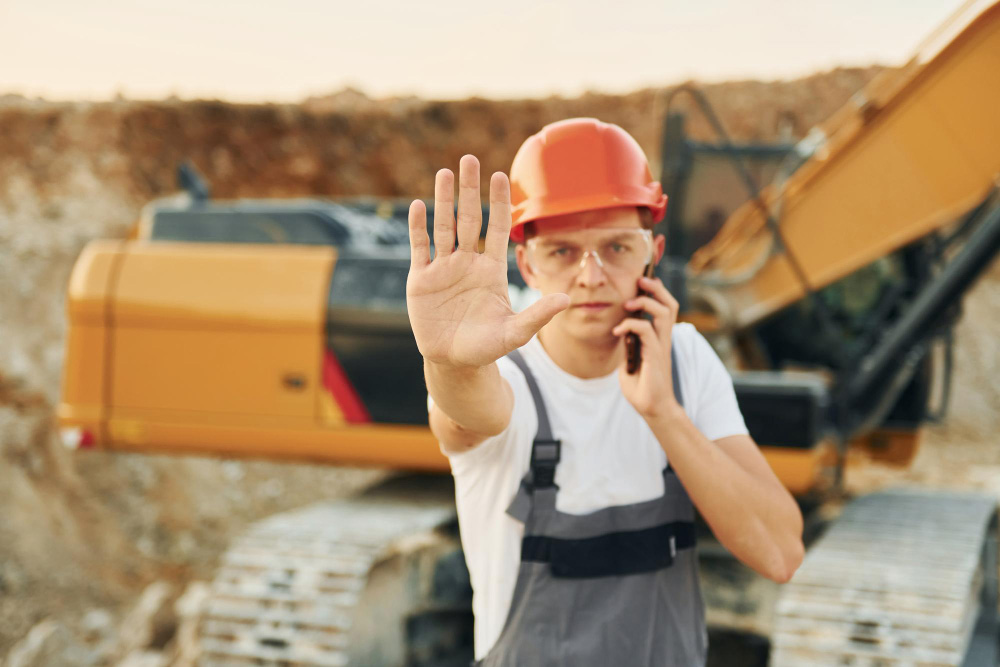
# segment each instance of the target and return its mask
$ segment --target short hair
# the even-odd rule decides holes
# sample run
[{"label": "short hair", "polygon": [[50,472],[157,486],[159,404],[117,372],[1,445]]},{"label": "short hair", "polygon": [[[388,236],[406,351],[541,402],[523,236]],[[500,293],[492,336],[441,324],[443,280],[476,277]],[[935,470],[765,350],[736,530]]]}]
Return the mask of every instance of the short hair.
[{"label": "short hair", "polygon": [[654,219],[653,213],[651,209],[643,206],[644,207],[637,207],[640,219],[641,226],[646,229],[653,229],[657,223]]}]

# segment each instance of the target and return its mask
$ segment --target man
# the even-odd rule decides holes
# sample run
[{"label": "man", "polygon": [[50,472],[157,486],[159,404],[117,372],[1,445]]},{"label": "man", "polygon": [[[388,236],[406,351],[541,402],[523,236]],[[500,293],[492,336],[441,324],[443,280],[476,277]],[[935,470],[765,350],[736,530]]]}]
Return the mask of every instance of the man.
[{"label": "man", "polygon": [[[704,664],[707,640],[694,545],[693,512],[696,507],[722,544],[743,562],[773,581],[786,582],[802,560],[802,517],[794,500],[772,472],[746,431],[727,370],[704,338],[690,323],[676,324],[677,303],[659,280],[642,278],[645,266],[663,256],[665,239],[649,230],[664,214],[666,201],[637,142],[619,127],[591,119],[572,119],[548,125],[522,145],[511,167],[511,182],[499,171],[491,177],[489,223],[483,252],[478,252],[481,223],[478,161],[468,154],[460,162],[457,226],[454,219],[453,173],[443,168],[435,181],[434,260],[430,259],[425,207],[418,199],[410,206],[411,267],[407,287],[408,311],[416,342],[424,359],[432,428],[452,466],[462,541],[473,584],[476,657],[482,665],[667,665],[685,667]],[[516,259],[526,283],[543,297],[519,314],[511,310],[506,279],[508,237],[517,242]],[[632,332],[641,342],[641,362],[634,374],[627,371],[624,338]],[[650,314],[651,320],[627,316],[640,311]]]}]

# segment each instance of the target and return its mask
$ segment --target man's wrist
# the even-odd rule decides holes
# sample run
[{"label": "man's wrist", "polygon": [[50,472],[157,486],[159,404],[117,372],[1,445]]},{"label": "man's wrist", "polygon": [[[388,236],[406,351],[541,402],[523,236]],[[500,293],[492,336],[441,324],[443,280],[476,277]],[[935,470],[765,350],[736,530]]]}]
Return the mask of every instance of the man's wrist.
[{"label": "man's wrist", "polygon": [[447,364],[437,364],[424,359],[424,369],[428,392],[436,405],[452,422],[473,433],[491,435],[501,432],[508,424],[512,400],[509,388],[501,377],[496,362],[482,367],[457,367]]},{"label": "man's wrist", "polygon": [[425,358],[424,365],[425,377],[429,378],[432,376],[454,384],[463,384],[475,382],[489,372],[494,363],[486,366],[459,366],[451,364],[430,361]]},{"label": "man's wrist", "polygon": [[655,433],[661,428],[670,428],[683,421],[688,419],[687,415],[683,407],[672,397],[669,401],[664,401],[655,412],[643,415],[646,422]]}]

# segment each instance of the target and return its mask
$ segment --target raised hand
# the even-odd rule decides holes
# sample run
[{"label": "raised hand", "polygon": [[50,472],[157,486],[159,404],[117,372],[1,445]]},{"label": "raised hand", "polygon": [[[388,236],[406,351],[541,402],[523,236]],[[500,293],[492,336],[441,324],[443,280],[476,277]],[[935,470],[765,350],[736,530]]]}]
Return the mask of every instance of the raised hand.
[{"label": "raised hand", "polygon": [[431,261],[424,203],[418,199],[412,202],[409,211],[409,232],[411,248],[411,262],[407,283],[407,306],[409,318],[419,351],[428,362],[457,367],[484,367],[524,344],[557,313],[570,305],[566,294],[549,294],[518,314],[512,310],[508,292],[507,271],[507,249],[511,224],[510,186],[506,175],[499,171],[491,177],[489,223],[483,253],[478,250],[482,221],[479,162],[473,155],[466,155],[460,160],[457,232],[458,245],[455,249],[456,225],[454,217],[454,176],[450,170],[442,169],[436,174],[434,227],[435,257]]}]

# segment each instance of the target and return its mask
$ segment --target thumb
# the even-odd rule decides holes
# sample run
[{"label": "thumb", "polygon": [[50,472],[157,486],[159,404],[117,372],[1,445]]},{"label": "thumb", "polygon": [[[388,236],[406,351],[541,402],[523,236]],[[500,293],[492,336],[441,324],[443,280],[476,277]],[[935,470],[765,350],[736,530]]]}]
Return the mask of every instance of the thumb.
[{"label": "thumb", "polygon": [[570,300],[568,294],[554,293],[543,297],[521,312],[513,316],[513,320],[509,324],[507,339],[509,343],[514,343],[516,347],[521,347],[557,314],[569,306]]}]

